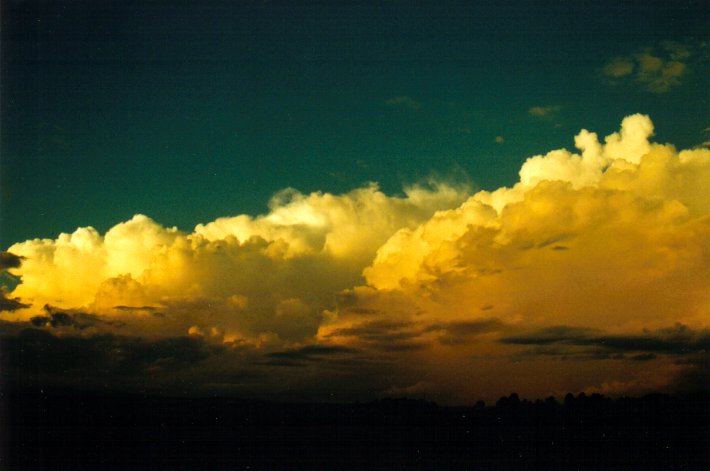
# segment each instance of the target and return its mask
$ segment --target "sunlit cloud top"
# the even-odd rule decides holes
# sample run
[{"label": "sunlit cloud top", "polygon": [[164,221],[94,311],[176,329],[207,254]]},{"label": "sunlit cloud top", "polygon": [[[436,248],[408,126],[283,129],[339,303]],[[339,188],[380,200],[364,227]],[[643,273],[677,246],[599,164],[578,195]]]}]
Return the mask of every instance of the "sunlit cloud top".
[{"label": "sunlit cloud top", "polygon": [[[372,184],[343,194],[303,193],[289,189],[274,195],[267,215],[225,217],[196,227],[190,234],[164,226],[141,214],[102,233],[87,226],[56,238],[16,242],[2,258],[2,268],[23,281],[3,298],[4,320],[16,330],[23,325],[49,332],[58,347],[67,338],[81,338],[87,349],[104,348],[93,340],[98,334],[153,340],[165,349],[169,338],[189,338],[183,346],[193,352],[184,362],[204,365],[183,373],[204,388],[219,368],[217,358],[230,357],[234,371],[270,377],[285,388],[315,391],[317,382],[368,395],[412,391],[457,402],[472,394],[492,396],[513,388],[538,396],[572,389],[618,393],[677,388],[703,364],[710,324],[710,198],[710,149],[676,150],[672,145],[653,143],[654,125],[647,115],[626,116],[619,131],[602,138],[584,129],[574,138],[575,152],[563,149],[529,157],[521,166],[517,184],[472,194],[469,188],[438,182],[406,189],[403,196],[388,196]],[[236,384],[219,386],[254,393],[259,387]]]}]

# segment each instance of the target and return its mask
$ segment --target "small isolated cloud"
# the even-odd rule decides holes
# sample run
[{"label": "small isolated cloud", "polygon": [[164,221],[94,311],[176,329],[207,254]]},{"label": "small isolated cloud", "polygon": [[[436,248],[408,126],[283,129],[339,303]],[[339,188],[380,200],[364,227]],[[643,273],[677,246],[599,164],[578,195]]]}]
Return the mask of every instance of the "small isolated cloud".
[{"label": "small isolated cloud", "polygon": [[504,137],[499,135],[495,137],[495,142],[498,144],[503,144],[505,142],[505,138]]},{"label": "small isolated cloud", "polygon": [[532,107],[527,111],[530,115],[538,117],[545,117],[550,116],[559,112],[563,108],[559,105],[548,105],[546,106],[536,106]]},{"label": "small isolated cloud", "polygon": [[615,57],[608,62],[602,69],[602,74],[607,77],[614,78],[624,77],[633,73],[635,65],[631,59],[626,57]]},{"label": "small isolated cloud", "polygon": [[422,107],[421,103],[408,96],[396,96],[385,101],[385,104],[392,106],[400,107],[405,108],[412,110],[418,110]]},{"label": "small isolated cloud", "polygon": [[654,93],[664,93],[681,84],[681,79],[688,73],[688,62],[692,55],[690,47],[674,42],[663,42],[658,48],[651,48],[626,56],[613,57],[600,69],[600,74],[609,82],[613,84],[620,83],[624,81],[634,81],[647,91]]}]

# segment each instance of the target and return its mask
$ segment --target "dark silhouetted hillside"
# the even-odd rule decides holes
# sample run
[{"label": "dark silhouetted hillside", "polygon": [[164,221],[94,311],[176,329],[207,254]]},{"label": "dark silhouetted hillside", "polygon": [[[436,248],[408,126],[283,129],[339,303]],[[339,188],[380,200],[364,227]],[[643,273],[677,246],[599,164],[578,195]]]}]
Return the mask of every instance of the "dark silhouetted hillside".
[{"label": "dark silhouetted hillside", "polygon": [[290,469],[488,469],[615,470],[642,469],[686,470],[710,469],[710,396],[703,394],[675,397],[665,395],[612,399],[599,395],[567,395],[561,403],[553,398],[531,402],[512,394],[487,407],[480,401],[471,407],[442,407],[430,402],[408,399],[385,399],[370,403],[348,404],[290,404],[222,398],[171,398],[154,396],[16,392],[4,396],[4,405],[10,416],[3,419],[3,469]]}]

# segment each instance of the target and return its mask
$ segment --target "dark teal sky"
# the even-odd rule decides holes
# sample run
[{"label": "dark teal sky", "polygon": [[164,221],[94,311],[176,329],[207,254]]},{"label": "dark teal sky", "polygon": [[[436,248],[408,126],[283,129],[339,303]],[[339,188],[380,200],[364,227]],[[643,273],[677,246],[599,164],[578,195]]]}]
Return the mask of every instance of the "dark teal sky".
[{"label": "dark teal sky", "polygon": [[[53,237],[89,224],[102,231],[138,212],[186,230],[220,216],[263,213],[270,196],[281,188],[343,192],[372,180],[391,193],[433,174],[463,180],[486,190],[515,183],[519,166],[530,155],[573,145],[573,137],[582,127],[605,135],[615,131],[624,115],[647,112],[656,124],[656,140],[688,148],[709,140],[708,73],[709,5],[704,1],[578,1],[570,2],[508,1],[460,2],[322,2],[168,2],[8,1],[2,3],[2,142],[0,166],[0,246],[35,237]],[[601,70],[614,57],[634,58],[645,52],[670,62],[671,45],[682,46],[684,72],[664,90],[654,90],[640,75],[630,74],[611,81]],[[551,107],[546,117],[529,113],[531,107]]]}]

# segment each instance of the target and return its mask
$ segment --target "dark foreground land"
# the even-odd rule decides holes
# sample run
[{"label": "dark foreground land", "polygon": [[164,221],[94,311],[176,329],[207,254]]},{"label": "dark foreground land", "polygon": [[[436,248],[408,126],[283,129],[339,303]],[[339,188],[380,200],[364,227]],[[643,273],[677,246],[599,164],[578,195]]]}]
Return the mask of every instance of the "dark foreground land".
[{"label": "dark foreground land", "polygon": [[3,395],[1,469],[101,469],[235,470],[239,469],[457,469],[628,470],[633,469],[710,470],[710,396],[702,394],[678,397],[660,395],[612,400],[598,395],[567,396],[562,404],[552,399],[534,402],[520,401],[515,394],[499,400],[495,406],[443,407],[422,400],[392,399],[363,404],[285,404],[222,398],[167,398],[158,396],[14,393]]}]

